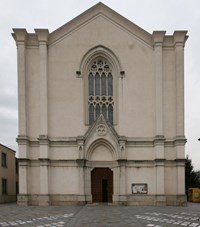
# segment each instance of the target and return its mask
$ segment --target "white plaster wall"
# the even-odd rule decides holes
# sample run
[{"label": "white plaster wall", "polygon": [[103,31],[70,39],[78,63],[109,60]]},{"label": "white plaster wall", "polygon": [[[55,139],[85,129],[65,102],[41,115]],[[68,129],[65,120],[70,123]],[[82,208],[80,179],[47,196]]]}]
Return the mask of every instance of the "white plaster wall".
[{"label": "white plaster wall", "polygon": [[130,167],[128,168],[127,169],[127,183],[126,185],[127,189],[127,194],[132,194],[132,190],[131,187],[133,183],[146,183],[148,186],[148,194],[155,194],[156,192],[156,179],[155,168],[153,167],[137,167],[139,168],[134,167]]},{"label": "white plaster wall", "polygon": [[176,158],[176,152],[174,147],[165,147],[164,152],[165,150],[165,159],[168,160],[175,160]]},{"label": "white plaster wall", "polygon": [[127,159],[130,160],[154,160],[155,158],[155,152],[153,147],[138,147],[130,148],[132,147],[127,147],[126,149]]},{"label": "white plaster wall", "polygon": [[51,167],[50,170],[50,175],[49,184],[50,194],[78,194],[79,192],[79,171],[77,167],[72,167],[68,166],[70,167]]},{"label": "white plaster wall", "polygon": [[[56,44],[49,47],[49,70],[49,123],[50,125],[49,130],[50,136],[75,136],[83,134],[87,128],[84,124],[84,108],[88,107],[84,103],[83,80],[76,77],[76,72],[79,68],[81,60],[85,53],[95,46],[102,45],[109,48],[115,53],[126,72],[123,81],[118,78],[119,105],[118,108],[118,133],[128,136],[150,136],[154,135],[155,114],[155,108],[154,73],[153,49],[140,42],[134,37],[104,18],[99,17],[86,25]],[[126,101],[131,97],[131,102]]]},{"label": "white plaster wall", "polygon": [[30,146],[29,149],[29,158],[32,160],[37,160],[39,157],[39,145],[37,146]]},{"label": "white plaster wall", "polygon": [[110,153],[109,149],[102,145],[98,146],[93,152],[91,158],[92,161],[112,161],[113,159],[111,152]]},{"label": "white plaster wall", "polygon": [[77,146],[67,146],[63,147],[64,146],[60,147],[51,147],[49,153],[50,155],[49,156],[51,160],[74,160],[78,159],[78,150]]}]

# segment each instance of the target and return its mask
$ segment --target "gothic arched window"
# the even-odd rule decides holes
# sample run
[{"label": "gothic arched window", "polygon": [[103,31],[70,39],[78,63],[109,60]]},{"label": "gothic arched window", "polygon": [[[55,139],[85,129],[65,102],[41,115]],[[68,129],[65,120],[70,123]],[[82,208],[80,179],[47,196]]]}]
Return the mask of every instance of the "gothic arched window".
[{"label": "gothic arched window", "polygon": [[112,125],[113,123],[113,109],[114,104],[113,97],[113,79],[112,70],[110,66],[107,62],[107,61],[101,58],[97,58],[92,64],[89,69],[88,78],[88,100],[89,122],[90,126],[98,117],[101,113]]}]

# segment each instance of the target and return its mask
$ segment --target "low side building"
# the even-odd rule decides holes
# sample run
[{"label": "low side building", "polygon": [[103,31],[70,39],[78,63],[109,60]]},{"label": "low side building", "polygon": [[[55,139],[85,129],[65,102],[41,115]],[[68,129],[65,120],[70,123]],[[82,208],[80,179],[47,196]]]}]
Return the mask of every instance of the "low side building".
[{"label": "low side building", "polygon": [[16,195],[17,187],[18,183],[17,178],[16,164],[17,160],[15,157],[15,151],[1,144],[0,145],[0,190],[0,203],[16,202]]}]

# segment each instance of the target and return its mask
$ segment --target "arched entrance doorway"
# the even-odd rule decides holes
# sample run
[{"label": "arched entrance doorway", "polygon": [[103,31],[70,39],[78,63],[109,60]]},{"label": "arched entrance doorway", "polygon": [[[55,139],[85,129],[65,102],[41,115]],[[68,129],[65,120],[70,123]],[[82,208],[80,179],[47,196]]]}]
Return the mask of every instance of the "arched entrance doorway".
[{"label": "arched entrance doorway", "polygon": [[111,169],[107,168],[94,168],[91,173],[91,188],[92,198],[92,202],[107,202],[112,203],[113,187],[113,173]]}]

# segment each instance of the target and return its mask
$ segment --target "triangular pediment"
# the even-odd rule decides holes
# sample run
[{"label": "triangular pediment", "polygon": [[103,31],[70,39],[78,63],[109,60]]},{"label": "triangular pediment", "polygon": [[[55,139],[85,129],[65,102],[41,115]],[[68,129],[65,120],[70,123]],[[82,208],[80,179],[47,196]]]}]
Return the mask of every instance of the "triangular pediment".
[{"label": "triangular pediment", "polygon": [[[116,160],[119,156],[119,138],[120,138],[112,125],[106,120],[102,114],[96,119],[96,120],[89,128],[85,134],[84,136],[85,144],[84,142],[84,147],[86,155],[86,159],[90,159],[90,156],[95,149],[100,146],[100,147],[104,147],[103,151],[107,150],[111,151],[113,160]],[[102,151],[101,154],[102,156]]]},{"label": "triangular pediment", "polygon": [[99,3],[90,8],[81,14],[62,26],[50,34],[49,41],[49,45],[55,43],[61,39],[62,39],[71,33],[74,32],[81,27],[91,22],[97,17],[103,17],[110,21],[110,23],[114,24],[118,27],[133,35],[138,39],[147,44],[151,46],[153,45],[152,36],[152,35],[141,28],[127,19],[116,12],[107,6],[100,2]]},{"label": "triangular pediment", "polygon": [[107,138],[111,136],[111,138],[115,140],[117,143],[119,136],[112,125],[106,120],[102,114],[101,114],[89,128],[85,134],[84,136],[85,140],[86,141],[90,139],[91,137],[95,137],[95,139],[102,138]]}]

